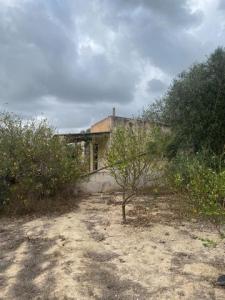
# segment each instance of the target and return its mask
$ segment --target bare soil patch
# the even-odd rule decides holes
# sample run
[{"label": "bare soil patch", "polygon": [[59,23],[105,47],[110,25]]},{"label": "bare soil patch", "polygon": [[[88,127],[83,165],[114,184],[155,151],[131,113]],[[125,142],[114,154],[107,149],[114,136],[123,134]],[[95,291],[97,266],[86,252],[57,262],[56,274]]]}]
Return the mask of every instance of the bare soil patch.
[{"label": "bare soil patch", "polygon": [[171,198],[167,195],[160,197],[140,196],[136,204],[128,206],[128,225],[121,225],[121,217],[120,196],[106,196],[95,195],[82,199],[77,206],[63,212],[54,213],[30,217],[26,216],[18,218],[0,218],[0,299],[76,299],[80,300],[99,299],[155,299],[169,299],[173,300],[180,299],[193,300],[213,299],[220,300],[225,299],[225,289],[214,285],[218,276],[225,273],[225,241],[220,239],[217,232],[211,225],[179,216]]}]

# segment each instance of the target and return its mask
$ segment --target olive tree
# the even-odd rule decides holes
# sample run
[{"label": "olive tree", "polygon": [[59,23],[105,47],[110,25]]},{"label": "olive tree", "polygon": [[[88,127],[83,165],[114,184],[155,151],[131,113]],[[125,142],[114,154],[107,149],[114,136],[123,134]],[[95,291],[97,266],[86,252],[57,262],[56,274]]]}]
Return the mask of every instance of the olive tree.
[{"label": "olive tree", "polygon": [[[122,214],[123,222],[126,223],[126,206],[134,197],[139,189],[143,187],[150,179],[152,171],[156,169],[157,161],[155,153],[156,147],[153,147],[155,135],[153,134],[153,130],[149,130],[144,126],[144,122],[137,122],[131,127],[119,126],[113,131],[109,147],[107,152],[106,159],[111,174],[122,190]],[[155,148],[154,155],[151,155],[149,149]]]}]

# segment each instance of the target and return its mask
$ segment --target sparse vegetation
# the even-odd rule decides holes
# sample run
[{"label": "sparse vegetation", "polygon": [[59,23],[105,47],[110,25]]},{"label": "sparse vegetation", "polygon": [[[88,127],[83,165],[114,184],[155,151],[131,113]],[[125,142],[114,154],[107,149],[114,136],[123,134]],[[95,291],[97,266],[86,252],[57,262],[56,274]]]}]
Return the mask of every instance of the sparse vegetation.
[{"label": "sparse vegetation", "polygon": [[156,140],[159,135],[160,130],[156,128],[150,130],[136,123],[131,127],[117,127],[112,134],[112,138],[106,157],[107,163],[110,167],[110,171],[119,186],[121,187],[123,195],[122,206],[122,212],[123,222],[126,222],[126,206],[132,199],[140,188],[153,179],[157,171],[159,172],[160,168],[158,161],[162,159],[160,143],[156,143]]},{"label": "sparse vegetation", "polygon": [[218,244],[214,241],[210,239],[199,238],[199,240],[201,240],[204,247],[206,247],[211,248],[209,247],[215,248],[217,245]]}]

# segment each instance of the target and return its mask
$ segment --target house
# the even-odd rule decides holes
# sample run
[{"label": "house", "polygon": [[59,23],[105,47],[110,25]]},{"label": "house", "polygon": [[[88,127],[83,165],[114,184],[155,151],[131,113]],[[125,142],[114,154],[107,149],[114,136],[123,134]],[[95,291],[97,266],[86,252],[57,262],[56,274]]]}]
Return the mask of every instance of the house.
[{"label": "house", "polygon": [[[115,109],[114,107],[112,114],[94,124],[88,129],[84,132],[78,133],[60,134],[66,141],[68,143],[80,143],[83,148],[83,154],[87,159],[89,163],[89,171],[92,172],[100,169],[105,166],[104,161],[104,155],[112,133],[113,129],[117,126],[132,126],[135,121],[131,118],[116,116]],[[150,123],[145,121],[139,121],[142,126],[149,127]]]},{"label": "house", "polygon": [[84,181],[79,184],[79,190],[86,192],[104,192],[109,191],[118,190],[118,186],[115,181],[110,175],[107,169],[104,169],[105,165],[104,158],[107,147],[110,141],[111,136],[114,128],[118,126],[127,126],[131,127],[138,122],[140,125],[145,127],[149,129],[153,126],[152,122],[123,117],[116,115],[115,108],[113,108],[112,114],[94,124],[88,129],[83,132],[79,133],[59,134],[67,143],[76,144],[78,143],[82,145],[85,161],[88,161],[90,175],[88,181]]}]

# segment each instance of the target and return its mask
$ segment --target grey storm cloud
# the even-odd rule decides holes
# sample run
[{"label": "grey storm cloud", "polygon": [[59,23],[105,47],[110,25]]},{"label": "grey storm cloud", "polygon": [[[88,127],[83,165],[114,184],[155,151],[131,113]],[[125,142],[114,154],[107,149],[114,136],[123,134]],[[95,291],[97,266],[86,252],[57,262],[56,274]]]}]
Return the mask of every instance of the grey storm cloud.
[{"label": "grey storm cloud", "polygon": [[158,23],[161,23],[165,25],[169,25],[183,28],[191,26],[198,24],[201,19],[202,13],[199,11],[193,13],[188,5],[188,1],[184,0],[185,1],[169,0],[156,0],[158,1],[152,0],[126,0],[128,1],[119,0],[111,1],[106,1],[107,5],[111,5],[118,15],[119,16],[123,17],[123,15],[127,15],[128,19],[133,19],[133,17],[136,17],[138,12],[142,12],[142,14],[150,14],[152,18],[157,16],[158,20]]},{"label": "grey storm cloud", "polygon": [[121,11],[123,0],[111,1],[113,14],[112,21],[112,26],[116,26],[115,24],[121,24],[126,33],[126,42],[131,49],[135,49],[144,57],[149,60],[155,65],[163,69],[172,74],[176,73],[183,69],[193,62],[193,59],[201,55],[202,50],[198,40],[188,31],[194,27],[200,25],[203,19],[203,13],[199,10],[193,13],[188,5],[188,1],[183,1],[169,0],[165,1],[161,0],[157,1],[151,0],[128,0]]},{"label": "grey storm cloud", "polygon": [[222,0],[220,0],[219,5],[218,4],[219,9],[225,10],[225,2]]},{"label": "grey storm cloud", "polygon": [[[6,100],[17,101],[35,101],[37,98],[45,96],[53,96],[66,101],[88,102],[97,101],[121,101],[126,102],[132,100],[132,90],[135,83],[136,74],[132,70],[128,71],[126,66],[123,67],[121,63],[110,61],[105,54],[91,53],[93,49],[89,48],[84,54],[78,54],[78,45],[75,20],[69,22],[68,19],[71,19],[70,5],[62,11],[62,17],[60,14],[60,7],[63,7],[62,2],[58,8],[55,7],[59,1],[50,1],[47,6],[43,1],[34,1],[7,13],[7,20],[1,19],[1,41],[2,46],[0,52],[1,56],[0,61],[2,72],[1,77],[0,96]],[[75,30],[71,30],[71,26]]]},{"label": "grey storm cloud", "polygon": [[[224,24],[220,17],[220,10],[224,9],[223,1],[208,0],[208,9],[201,5],[202,1],[180,0],[85,0],[1,0],[0,5],[0,104],[7,103],[6,108],[27,116],[38,116],[43,115],[49,118],[57,128],[72,130],[79,129],[110,113],[113,106],[117,107],[120,113],[127,115],[132,115],[165,91],[173,77],[194,62],[200,60],[222,42],[219,36]],[[215,39],[208,41],[207,34],[208,25]],[[212,26],[207,20],[212,13],[210,20],[215,20]]]},{"label": "grey storm cloud", "polygon": [[165,91],[167,87],[167,85],[160,80],[158,79],[153,79],[149,81],[148,84],[147,88],[150,93],[152,92],[153,93],[157,93],[155,94],[161,93]]}]

